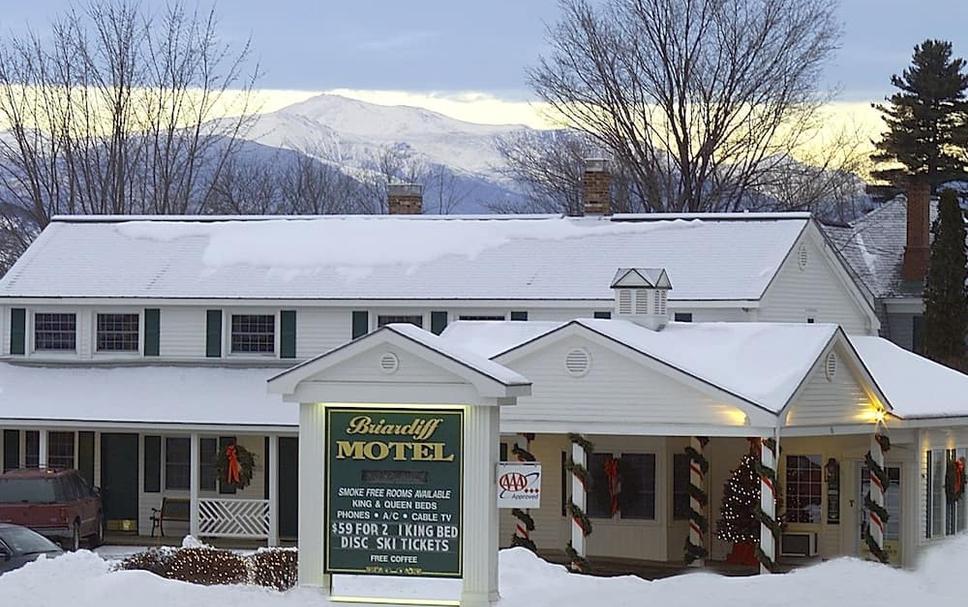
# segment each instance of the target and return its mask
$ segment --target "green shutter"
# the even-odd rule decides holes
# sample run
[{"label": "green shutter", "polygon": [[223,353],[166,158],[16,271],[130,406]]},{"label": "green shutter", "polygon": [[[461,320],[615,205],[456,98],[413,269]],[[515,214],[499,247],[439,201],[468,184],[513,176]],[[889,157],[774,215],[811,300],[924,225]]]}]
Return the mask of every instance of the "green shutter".
[{"label": "green shutter", "polygon": [[25,354],[26,320],[26,310],[23,308],[11,308],[10,355],[21,355]]},{"label": "green shutter", "polygon": [[365,335],[369,332],[369,317],[367,311],[352,311],[352,338],[356,339]]},{"label": "green shutter", "polygon": [[283,310],[280,314],[280,337],[281,341],[280,346],[280,357],[289,359],[296,358],[296,310]]},{"label": "green shutter", "polygon": [[153,435],[147,435],[143,437],[143,491],[146,493],[159,493],[161,490],[161,436]]},{"label": "green shutter", "polygon": [[528,311],[510,311],[510,321],[528,321]]},{"label": "green shutter", "polygon": [[144,356],[154,357],[159,356],[160,350],[160,309],[154,308],[144,309]]},{"label": "green shutter", "polygon": [[222,341],[222,310],[207,310],[206,337],[206,357],[221,357]]},{"label": "green shutter", "polygon": [[448,323],[448,316],[446,311],[431,311],[431,330],[433,334],[440,335],[444,331]]}]

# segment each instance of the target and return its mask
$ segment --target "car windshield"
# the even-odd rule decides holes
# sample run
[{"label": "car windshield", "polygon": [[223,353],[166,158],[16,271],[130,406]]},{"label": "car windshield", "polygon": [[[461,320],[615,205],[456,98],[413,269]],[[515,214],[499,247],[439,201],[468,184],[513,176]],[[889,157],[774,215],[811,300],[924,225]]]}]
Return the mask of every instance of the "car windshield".
[{"label": "car windshield", "polygon": [[0,530],[0,540],[16,553],[21,554],[25,554],[49,552],[59,552],[60,548],[45,537],[29,529],[21,527],[2,527]]},{"label": "car windshield", "polygon": [[0,503],[35,503],[46,504],[58,502],[60,496],[54,478],[0,478]]}]

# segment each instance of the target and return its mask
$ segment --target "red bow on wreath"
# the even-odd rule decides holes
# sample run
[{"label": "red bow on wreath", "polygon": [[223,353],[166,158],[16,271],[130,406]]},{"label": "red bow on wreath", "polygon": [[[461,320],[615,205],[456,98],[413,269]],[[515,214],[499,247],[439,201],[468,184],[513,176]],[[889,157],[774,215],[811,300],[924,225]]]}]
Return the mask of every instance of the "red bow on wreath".
[{"label": "red bow on wreath", "polygon": [[964,484],[965,480],[965,471],[966,463],[964,458],[959,458],[954,462],[955,474],[953,486],[954,492],[959,495],[963,494],[965,488]]},{"label": "red bow on wreath", "polygon": [[241,468],[236,451],[236,446],[233,444],[226,447],[227,471],[227,482],[231,484],[238,485],[240,482]]},{"label": "red bow on wreath", "polygon": [[610,497],[610,513],[613,515],[619,511],[619,503],[618,499],[621,492],[621,483],[619,475],[619,463],[618,459],[609,457],[604,464],[604,469],[608,482],[608,489]]}]

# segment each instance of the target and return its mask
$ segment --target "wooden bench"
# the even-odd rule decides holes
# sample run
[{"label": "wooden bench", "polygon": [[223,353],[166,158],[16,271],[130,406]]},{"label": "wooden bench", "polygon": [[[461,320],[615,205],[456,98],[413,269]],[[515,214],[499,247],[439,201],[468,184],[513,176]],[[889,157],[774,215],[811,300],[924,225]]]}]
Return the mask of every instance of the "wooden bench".
[{"label": "wooden bench", "polygon": [[161,537],[164,537],[164,523],[167,521],[182,522],[186,523],[190,521],[190,512],[191,508],[189,499],[181,498],[163,497],[161,509],[152,508],[152,514],[150,518],[152,523],[151,532],[151,537],[154,537],[156,528],[160,531]]}]

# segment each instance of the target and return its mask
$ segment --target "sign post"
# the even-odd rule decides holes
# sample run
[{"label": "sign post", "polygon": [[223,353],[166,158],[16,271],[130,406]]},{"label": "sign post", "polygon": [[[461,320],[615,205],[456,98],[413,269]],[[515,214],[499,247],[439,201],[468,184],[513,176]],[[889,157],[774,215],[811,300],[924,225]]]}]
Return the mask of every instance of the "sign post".
[{"label": "sign post", "polygon": [[462,577],[463,433],[463,409],[432,409],[327,407],[326,520],[324,569],[327,574],[340,574],[445,577]]}]

